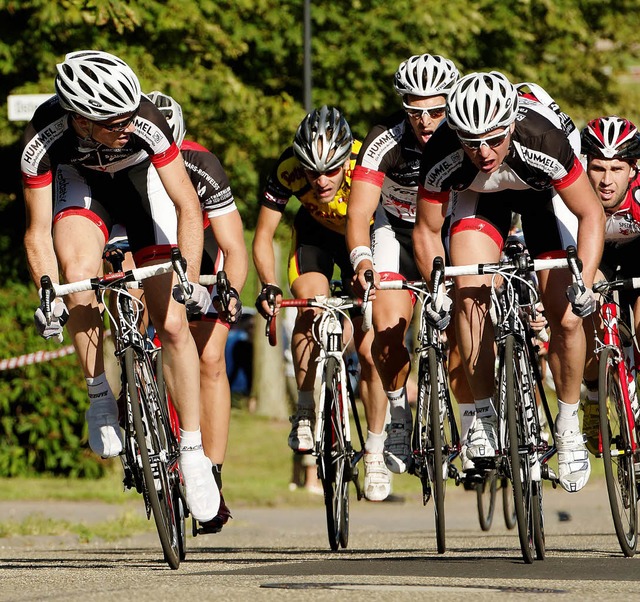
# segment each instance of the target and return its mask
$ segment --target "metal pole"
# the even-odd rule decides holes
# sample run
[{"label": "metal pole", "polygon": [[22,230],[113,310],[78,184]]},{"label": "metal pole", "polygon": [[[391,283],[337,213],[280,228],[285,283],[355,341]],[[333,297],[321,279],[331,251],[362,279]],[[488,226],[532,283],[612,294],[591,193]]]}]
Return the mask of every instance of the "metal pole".
[{"label": "metal pole", "polygon": [[312,109],[312,83],[311,60],[311,4],[310,0],[304,0],[304,106],[308,114]]}]

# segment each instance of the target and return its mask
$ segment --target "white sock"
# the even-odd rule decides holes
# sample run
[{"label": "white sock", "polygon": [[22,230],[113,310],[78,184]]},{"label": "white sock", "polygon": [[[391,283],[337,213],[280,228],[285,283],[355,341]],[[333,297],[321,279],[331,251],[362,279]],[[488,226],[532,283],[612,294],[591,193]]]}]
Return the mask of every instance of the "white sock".
[{"label": "white sock", "polygon": [[555,427],[556,433],[563,434],[565,431],[580,432],[580,429],[578,413],[579,403],[569,404],[558,399],[558,414],[556,420]]},{"label": "white sock", "polygon": [[467,440],[469,430],[475,419],[476,415],[476,408],[474,404],[459,404],[461,430],[460,434],[461,444],[465,444]]},{"label": "white sock", "polygon": [[476,415],[477,418],[489,418],[496,417],[497,415],[492,399],[490,397],[488,398],[478,399],[474,400]]},{"label": "white sock", "polygon": [[197,431],[186,431],[181,428],[180,431],[180,452],[195,452],[203,450],[201,432],[199,428]]},{"label": "white sock", "polygon": [[411,423],[412,419],[411,410],[409,406],[406,394],[406,390],[404,387],[394,391],[387,391],[385,392],[389,401],[391,420],[392,423]]},{"label": "white sock", "polygon": [[367,439],[365,443],[365,451],[371,453],[383,453],[384,449],[384,442],[386,438],[386,434],[384,431],[378,434],[367,430]]},{"label": "white sock", "polygon": [[315,410],[315,406],[314,391],[298,391],[298,395],[297,406],[300,409]]},{"label": "white sock", "polygon": [[587,389],[586,395],[586,399],[590,401],[594,401],[597,402],[599,398],[598,390],[593,390]]},{"label": "white sock", "polygon": [[99,401],[109,400],[115,402],[115,397],[109,385],[104,372],[103,373],[92,378],[85,378],[87,385],[89,399],[91,403]]}]

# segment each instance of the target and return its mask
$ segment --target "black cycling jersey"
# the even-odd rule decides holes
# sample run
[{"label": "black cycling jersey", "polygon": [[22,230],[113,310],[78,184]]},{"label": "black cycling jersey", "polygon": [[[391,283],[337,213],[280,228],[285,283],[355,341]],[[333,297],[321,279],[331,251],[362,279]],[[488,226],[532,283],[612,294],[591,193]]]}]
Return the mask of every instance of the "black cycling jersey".
[{"label": "black cycling jersey", "polygon": [[163,115],[151,101],[143,97],[134,123],[135,129],[131,133],[127,144],[121,148],[110,148],[91,139],[81,139],[71,125],[72,116],[61,107],[56,95],[38,108],[26,129],[23,139],[24,146],[21,159],[21,170],[26,187],[42,187],[51,183],[53,173],[58,165],[69,165],[82,170],[90,170],[97,173],[112,173],[120,171],[149,160],[158,168],[169,163],[178,155],[178,149],[173,140],[170,127]]},{"label": "black cycling jersey", "polygon": [[464,151],[455,131],[447,127],[438,128],[426,145],[421,161],[420,182],[423,189],[421,197],[431,200],[448,201],[448,191],[455,190],[459,191],[468,189],[483,193],[525,189],[544,190],[552,188],[560,189],[574,182],[583,171],[582,167],[570,142],[553,112],[537,102],[521,98],[508,154],[503,163],[497,171],[489,175],[481,173]]},{"label": "black cycling jersey", "polygon": [[381,196],[380,201],[385,211],[394,216],[411,223],[415,222],[416,204],[416,195],[419,179],[420,160],[422,152],[412,128],[404,111],[399,111],[371,129],[365,140],[359,153],[352,179],[368,181],[381,187]]}]

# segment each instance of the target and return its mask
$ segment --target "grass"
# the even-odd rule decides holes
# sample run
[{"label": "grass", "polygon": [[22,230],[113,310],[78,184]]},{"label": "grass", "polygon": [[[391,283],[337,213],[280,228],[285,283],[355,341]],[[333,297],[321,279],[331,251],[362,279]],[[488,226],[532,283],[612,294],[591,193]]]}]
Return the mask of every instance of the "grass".
[{"label": "grass", "polygon": [[58,536],[75,535],[80,543],[88,543],[96,538],[106,541],[114,541],[140,533],[149,531],[154,529],[154,523],[134,512],[125,512],[116,519],[88,524],[83,522],[79,523],[73,523],[69,521],[49,518],[37,513],[27,516],[23,521],[12,521],[0,522],[0,538],[15,536]]},{"label": "grass", "polygon": [[[303,490],[289,491],[289,484],[292,479],[292,454],[287,445],[287,438],[290,426],[288,422],[275,420],[250,414],[246,411],[234,409],[232,413],[229,446],[224,468],[224,493],[231,506],[322,505],[322,497],[309,494]],[[111,461],[111,467],[106,476],[98,480],[84,480],[48,477],[26,478],[0,478],[0,500],[31,500],[100,501],[108,503],[124,503],[139,499],[139,495],[133,491],[123,491],[120,461]],[[410,475],[393,475],[393,491],[397,494],[419,497],[421,490],[419,480]],[[592,458],[593,478],[603,475],[602,462]],[[556,411],[555,397],[550,391],[549,396],[553,415]],[[457,407],[454,403],[454,411],[457,415]],[[353,428],[353,438],[357,436]]]}]

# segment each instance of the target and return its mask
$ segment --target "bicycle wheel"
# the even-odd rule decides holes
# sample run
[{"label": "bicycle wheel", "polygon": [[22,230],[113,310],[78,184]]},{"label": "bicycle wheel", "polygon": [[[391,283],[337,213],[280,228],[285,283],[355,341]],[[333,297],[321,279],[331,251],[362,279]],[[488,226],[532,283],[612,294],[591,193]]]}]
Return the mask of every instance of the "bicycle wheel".
[{"label": "bicycle wheel", "polygon": [[532,482],[533,493],[532,494],[532,513],[534,532],[534,544],[536,552],[536,559],[540,560],[544,560],[546,552],[544,529],[543,498],[543,488],[541,480],[540,482]]},{"label": "bicycle wheel", "polygon": [[177,569],[180,563],[182,535],[179,528],[178,504],[175,498],[176,485],[179,481],[178,456],[178,446],[169,425],[167,408],[158,389],[149,354],[141,354],[132,348],[125,350],[125,365],[136,441],[145,482],[144,494],[148,512],[152,512],[166,561],[171,568]]},{"label": "bicycle wheel", "polygon": [[517,520],[513,495],[513,491],[511,483],[508,479],[503,477],[500,481],[500,486],[502,490],[503,514],[506,528],[510,530],[515,528]]},{"label": "bicycle wheel", "polygon": [[476,484],[477,506],[479,521],[482,531],[489,531],[491,527],[495,508],[498,479],[495,470],[490,470],[484,476],[481,483]]},{"label": "bicycle wheel", "polygon": [[[182,481],[179,474],[176,473],[172,475],[174,511],[176,518],[176,525],[178,529],[180,552],[179,556],[181,561],[185,560],[186,556],[186,517],[188,514]],[[164,378],[162,359],[162,349],[160,348],[155,352],[154,361],[154,365],[158,390],[160,396],[162,408],[167,408],[169,424],[176,442],[179,442],[179,423],[176,411],[168,395]]]},{"label": "bicycle wheel", "polygon": [[335,358],[329,357],[325,365],[326,383],[325,388],[324,411],[324,423],[322,449],[319,457],[320,467],[319,474],[323,485],[328,537],[331,549],[335,552],[340,545],[344,548],[348,545],[349,527],[349,504],[348,493],[349,477],[347,465],[350,461],[343,424],[343,395],[347,394],[343,387],[340,363]]},{"label": "bicycle wheel", "polygon": [[534,556],[534,530],[532,488],[528,447],[529,447],[527,422],[524,414],[524,402],[523,398],[525,387],[529,386],[523,379],[521,358],[522,348],[516,346],[513,335],[507,335],[505,342],[503,363],[503,368],[505,372],[507,429],[507,440],[509,448],[509,456],[511,479],[513,487],[514,500],[520,544],[524,561],[529,564],[533,562]]},{"label": "bicycle wheel", "polygon": [[427,349],[428,371],[426,383],[428,391],[429,415],[429,421],[427,431],[427,436],[430,443],[427,452],[427,459],[430,475],[433,485],[434,507],[437,547],[438,553],[443,554],[446,550],[445,519],[444,502],[447,474],[447,452],[444,448],[445,442],[443,422],[448,421],[446,409],[441,414],[440,407],[445,403],[440,398],[440,381],[444,387],[448,386],[448,381],[439,379],[443,372],[440,368],[436,351],[433,347]]},{"label": "bicycle wheel", "polygon": [[617,537],[623,554],[628,557],[634,556],[637,548],[638,519],[637,514],[638,493],[634,468],[634,459],[631,450],[632,435],[620,383],[620,368],[615,350],[608,347],[603,350],[600,356],[599,371],[599,414],[602,443],[602,456],[612,516]]}]

